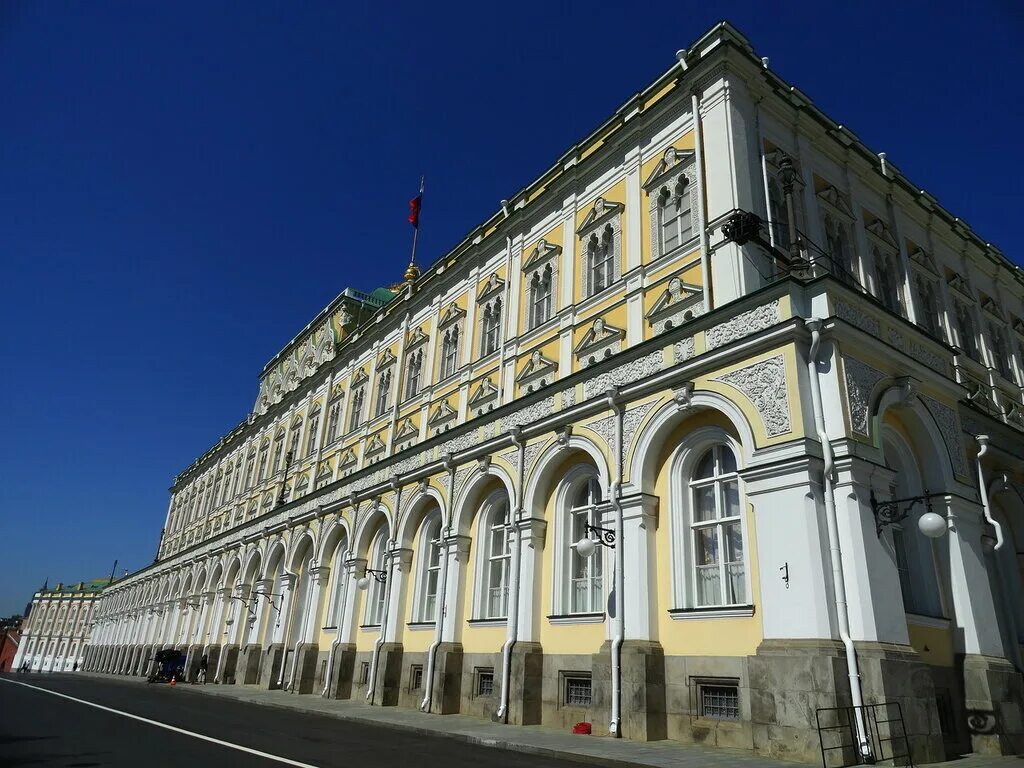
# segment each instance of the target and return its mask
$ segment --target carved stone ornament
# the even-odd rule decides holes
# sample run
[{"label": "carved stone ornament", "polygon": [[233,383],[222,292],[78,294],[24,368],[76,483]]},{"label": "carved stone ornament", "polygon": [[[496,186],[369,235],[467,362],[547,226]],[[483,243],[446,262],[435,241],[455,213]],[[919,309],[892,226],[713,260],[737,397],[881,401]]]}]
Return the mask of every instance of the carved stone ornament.
[{"label": "carved stone ornament", "polygon": [[676,404],[679,411],[685,410],[691,407],[694,388],[693,382],[687,381],[680,386],[673,388],[673,400]]},{"label": "carved stone ornament", "polygon": [[779,300],[775,301],[741,313],[730,320],[710,328],[706,333],[708,351],[753,334],[777,324],[781,319]]},{"label": "carved stone ornament", "polygon": [[835,313],[837,317],[875,337],[879,337],[880,332],[880,328],[878,320],[860,308],[841,301],[837,301],[835,307]]},{"label": "carved stone ornament", "polygon": [[843,356],[843,363],[851,427],[858,434],[867,435],[868,431],[872,394],[878,383],[889,377],[886,374],[852,357]]},{"label": "carved stone ornament", "polygon": [[666,289],[655,303],[646,318],[653,328],[655,334],[665,332],[681,325],[703,314],[703,293],[700,286],[685,283],[678,277],[674,277],[669,280]]},{"label": "carved stone ornament", "polygon": [[648,414],[658,403],[652,401],[637,406],[626,411],[623,416],[623,445],[624,449],[632,446],[634,436]]},{"label": "carved stone ornament", "polygon": [[766,435],[772,437],[787,433],[792,430],[788,397],[785,361],[783,355],[779,355],[718,377],[714,379],[737,389],[754,405],[763,422]]},{"label": "carved stone ornament", "polygon": [[961,431],[956,412],[948,406],[928,396],[922,395],[919,397],[935,420],[941,433],[949,454],[954,473],[959,476],[966,476],[968,473],[961,435]]},{"label": "carved stone ornament", "polygon": [[621,343],[625,336],[625,330],[608,324],[603,318],[596,318],[591,327],[574,349],[574,354],[582,367],[586,367],[621,351]]},{"label": "carved stone ornament", "polygon": [[661,371],[664,366],[664,356],[662,350],[658,350],[649,354],[618,366],[589,380],[584,383],[584,398],[588,399],[602,394],[610,388],[641,380]]},{"label": "carved stone ornament", "polygon": [[676,342],[674,349],[674,360],[677,364],[688,360],[694,356],[695,352],[695,342],[693,337],[689,337]]}]

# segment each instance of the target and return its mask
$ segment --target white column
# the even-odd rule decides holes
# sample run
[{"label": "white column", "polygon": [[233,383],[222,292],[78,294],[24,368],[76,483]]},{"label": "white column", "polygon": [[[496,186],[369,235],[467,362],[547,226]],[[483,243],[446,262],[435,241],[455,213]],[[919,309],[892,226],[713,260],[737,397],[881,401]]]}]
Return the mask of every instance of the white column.
[{"label": "white column", "polygon": [[623,547],[624,577],[624,599],[623,604],[625,640],[646,640],[657,639],[656,592],[655,564],[651,556],[655,551],[655,535],[658,519],[658,498],[644,493],[622,498],[623,524],[622,540],[615,542],[615,546]]},{"label": "white column", "polygon": [[385,643],[400,643],[402,639],[402,631],[404,627],[406,589],[408,580],[405,575],[411,572],[412,554],[412,549],[402,548],[388,551],[387,555],[389,562],[387,582],[386,587],[388,604],[386,608],[387,617],[383,638]]},{"label": "white column", "polygon": [[460,597],[464,594],[466,575],[468,567],[471,539],[467,536],[453,535],[443,538],[441,546],[441,556],[447,558],[447,572],[445,584],[445,593],[438,602],[437,609],[443,611],[441,641],[446,642],[454,641],[458,636],[458,631],[464,620],[464,611],[456,610],[460,603]]},{"label": "white column", "polygon": [[542,593],[542,574],[544,554],[545,536],[547,524],[542,518],[523,517],[514,522],[520,532],[520,576],[518,626],[518,640],[524,642],[535,642],[539,640],[539,611],[546,598]]},{"label": "white column", "polygon": [[367,560],[362,558],[353,558],[344,562],[345,594],[342,614],[339,618],[338,635],[341,644],[351,644],[355,642],[355,635],[358,625],[357,603],[361,602],[357,598],[360,593],[356,585],[357,580],[365,571],[367,564]]}]

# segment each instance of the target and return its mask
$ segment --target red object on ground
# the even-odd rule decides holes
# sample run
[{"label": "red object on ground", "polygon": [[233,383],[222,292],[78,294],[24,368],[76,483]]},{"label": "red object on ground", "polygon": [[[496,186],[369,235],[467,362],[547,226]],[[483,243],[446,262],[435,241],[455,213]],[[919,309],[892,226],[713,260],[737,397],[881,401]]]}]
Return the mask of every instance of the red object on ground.
[{"label": "red object on ground", "polygon": [[592,724],[588,722],[581,722],[574,725],[572,731],[575,734],[579,734],[590,735],[592,732]]},{"label": "red object on ground", "polygon": [[176,680],[174,676],[172,676],[170,681],[169,684],[172,688],[173,687],[176,685]]}]

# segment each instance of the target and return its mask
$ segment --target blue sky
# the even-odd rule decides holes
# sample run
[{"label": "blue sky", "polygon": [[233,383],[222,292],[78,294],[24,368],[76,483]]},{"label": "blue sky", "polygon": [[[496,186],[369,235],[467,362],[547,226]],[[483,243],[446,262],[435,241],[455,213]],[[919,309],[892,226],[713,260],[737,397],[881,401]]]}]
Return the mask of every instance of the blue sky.
[{"label": "blue sky", "polygon": [[635,92],[672,65],[675,53],[724,17],[735,23],[777,70],[989,240],[1020,261],[1011,230],[1024,205],[1018,138],[1024,107],[1014,84],[1023,66],[1024,13],[1017,3],[743,3],[673,4],[671,12],[642,4],[522,2],[516,4],[119,2],[33,3],[11,0],[0,4],[0,257],[3,277],[0,400],[6,422],[0,450],[0,615],[20,610],[39,583],[106,576],[115,558],[132,570],[152,562],[173,476],[249,412],[262,365],[344,286],[368,288],[400,279],[411,242],[406,207],[422,173],[427,177],[420,253],[427,262],[445,251]]}]

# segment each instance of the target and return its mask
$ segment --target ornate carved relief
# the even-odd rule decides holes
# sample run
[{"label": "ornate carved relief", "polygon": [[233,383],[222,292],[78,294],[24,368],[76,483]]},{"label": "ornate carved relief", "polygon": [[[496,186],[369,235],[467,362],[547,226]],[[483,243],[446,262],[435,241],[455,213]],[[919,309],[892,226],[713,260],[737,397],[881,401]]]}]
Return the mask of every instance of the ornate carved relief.
[{"label": "ornate carved relief", "polygon": [[694,356],[695,352],[695,342],[693,337],[689,337],[676,343],[674,349],[674,363],[679,363],[688,360]]},{"label": "ornate carved relief", "polygon": [[640,380],[661,371],[664,366],[664,358],[662,350],[658,350],[647,355],[616,367],[589,380],[584,383],[584,398],[589,399],[603,393],[609,388]]},{"label": "ornate carved relief", "polygon": [[780,321],[781,317],[779,300],[744,312],[725,322],[708,329],[706,333],[708,351],[712,350],[770,327]]},{"label": "ornate carved relief", "polygon": [[968,474],[961,435],[961,430],[956,412],[948,406],[928,396],[921,395],[920,398],[937,423],[948,451],[954,472],[961,477]]},{"label": "ornate carved relief", "polygon": [[657,402],[648,402],[635,407],[626,411],[623,417],[623,447],[625,456],[625,449],[632,447],[634,435],[646,416],[655,406]]},{"label": "ornate carved relief", "polygon": [[880,328],[878,320],[870,315],[860,308],[841,301],[837,301],[835,307],[836,316],[853,326],[862,330],[877,338],[880,334]]},{"label": "ornate carved relief", "polygon": [[762,420],[767,436],[774,437],[791,431],[791,423],[784,355],[779,355],[718,377],[714,379],[737,389],[753,403]]},{"label": "ornate carved relief", "polygon": [[877,384],[888,377],[886,374],[852,357],[842,356],[845,375],[848,405],[852,430],[860,434],[867,435],[872,393]]}]

